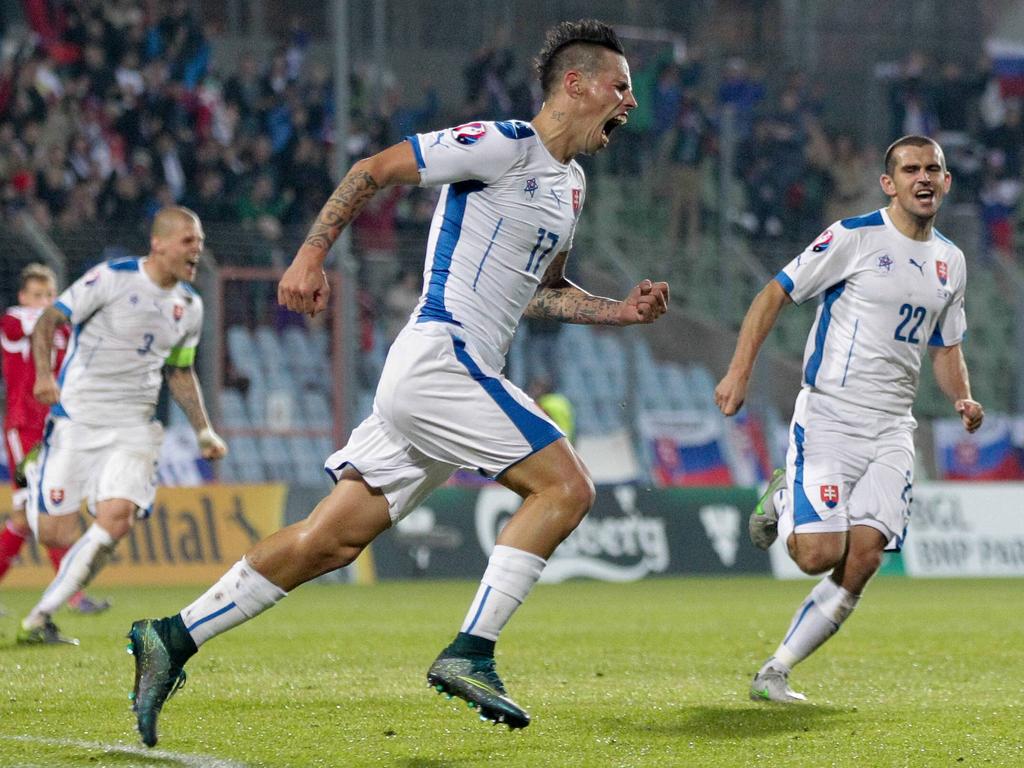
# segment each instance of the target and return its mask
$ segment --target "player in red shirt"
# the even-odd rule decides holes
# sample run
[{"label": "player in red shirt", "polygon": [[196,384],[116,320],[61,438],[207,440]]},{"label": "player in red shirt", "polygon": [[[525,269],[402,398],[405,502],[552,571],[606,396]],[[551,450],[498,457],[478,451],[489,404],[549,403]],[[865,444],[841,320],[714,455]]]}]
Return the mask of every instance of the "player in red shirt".
[{"label": "player in red shirt", "polygon": [[[30,336],[37,320],[45,308],[53,304],[57,293],[56,276],[50,268],[34,262],[23,269],[19,279],[18,305],[9,307],[3,315],[0,336],[3,351],[2,369],[7,391],[4,425],[4,437],[13,489],[12,514],[0,531],[0,580],[4,576],[25,541],[31,534],[25,515],[27,489],[17,481],[17,469],[27,453],[42,440],[44,423],[49,408],[33,397],[35,370],[30,347]],[[79,591],[68,603],[71,608],[82,613],[98,613],[109,607],[109,601],[95,601]],[[70,329],[65,325],[57,329],[54,346],[55,351],[54,370],[59,369],[67,347]],[[56,571],[68,548],[48,548],[49,557]]]}]

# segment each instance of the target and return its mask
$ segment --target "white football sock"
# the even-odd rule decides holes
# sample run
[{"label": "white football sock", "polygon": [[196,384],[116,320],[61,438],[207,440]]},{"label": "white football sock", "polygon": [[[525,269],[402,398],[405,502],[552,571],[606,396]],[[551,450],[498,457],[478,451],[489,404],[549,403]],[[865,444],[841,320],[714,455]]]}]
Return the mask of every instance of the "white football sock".
[{"label": "white football sock", "polygon": [[461,628],[462,632],[496,641],[501,630],[538,580],[546,564],[546,560],[529,552],[502,545],[495,545],[477,593]]},{"label": "white football sock", "polygon": [[779,489],[773,497],[774,502],[778,515],[778,537],[788,552],[788,538],[793,531],[795,526],[795,522],[790,501],[790,494],[787,488],[784,487]]},{"label": "white football sock", "polygon": [[61,562],[58,572],[40,600],[23,622],[25,630],[40,625],[55,612],[74,594],[86,586],[106,563],[117,544],[107,531],[94,522],[70,549]]},{"label": "white football sock", "polygon": [[181,611],[180,615],[197,648],[209,639],[254,617],[282,599],[287,593],[254,569],[243,557],[198,599]]},{"label": "white football sock", "polygon": [[796,664],[806,658],[835,633],[856,607],[859,598],[834,582],[827,575],[812,590],[807,599],[796,612],[786,636],[774,654],[775,665],[770,659],[765,666],[781,666],[786,673]]}]

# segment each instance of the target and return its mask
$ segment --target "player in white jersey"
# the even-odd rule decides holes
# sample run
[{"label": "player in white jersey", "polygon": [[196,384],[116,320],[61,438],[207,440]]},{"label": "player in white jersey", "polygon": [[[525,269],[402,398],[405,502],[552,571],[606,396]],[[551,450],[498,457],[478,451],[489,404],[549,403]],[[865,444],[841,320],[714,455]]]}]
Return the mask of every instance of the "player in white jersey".
[{"label": "player in white jersey", "polygon": [[[189,209],[174,207],[158,211],[153,224],[148,257],[114,260],[94,268],[69,287],[38,320],[30,341],[37,374],[32,394],[51,407],[39,457],[29,468],[29,522],[42,544],[72,546],[42,598],[23,621],[17,641],[30,644],[72,642],[61,635],[51,617],[60,605],[95,576],[136,520],[149,514],[154,497],[156,466],[163,430],[154,415],[163,371],[171,394],[181,406],[197,433],[203,455],[214,460],[226,454],[226,446],[210,426],[193,366],[202,320],[202,301],[186,282],[194,279],[204,240],[200,221]],[[73,325],[71,342],[57,379],[49,368],[54,327],[67,320]],[[78,511],[84,499],[95,521],[78,539]]]},{"label": "player in white jersey", "polygon": [[963,252],[932,227],[951,180],[940,146],[929,138],[907,135],[889,146],[880,183],[890,202],[886,209],[835,223],[781,271],[754,299],[744,320],[728,372],[715,389],[716,403],[727,417],[742,407],[757,353],[786,303],[822,298],[805,349],[802,388],[795,405],[785,472],[778,470],[749,520],[753,542],[766,550],[780,535],[794,560],[808,575],[829,572],[799,607],[782,642],[753,678],[751,699],[786,702],[806,699],[788,686],[789,671],[833,635],[856,607],[864,587],[880,566],[885,548],[899,549],[905,534],[913,483],[915,421],[911,413],[925,347],[929,350],[936,379],[970,433],[981,427],[984,408],[971,398],[969,378],[961,347],[966,328],[964,305],[966,270]]},{"label": "player in white jersey", "polygon": [[636,104],[622,47],[612,29],[598,22],[563,23],[550,31],[537,65],[546,102],[531,122],[476,122],[413,137],[353,166],[323,209],[279,287],[279,301],[294,310],[313,314],[326,306],[328,286],[321,266],[332,243],[378,190],[397,183],[444,186],[429,234],[422,299],[389,352],[376,395],[373,414],[353,431],[348,444],[325,462],[337,485],[307,519],[262,541],[206,593],[176,616],[133,623],[131,635],[136,657],[135,706],[143,742],[154,745],[158,712],[183,672],[182,666],[203,642],[267,609],[298,585],[326,571],[347,565],[379,534],[403,517],[459,466],[478,469],[520,494],[525,501],[502,531],[460,633],[428,670],[430,685],[464,699],[485,718],[517,728],[528,725],[529,715],[507,696],[493,664],[497,635],[533,586],[554,549],[577,526],[592,504],[594,489],[586,469],[560,431],[531,400],[500,373],[510,340],[523,314],[571,322],[621,325],[652,322],[667,310],[668,285],[644,280],[622,302],[593,296],[564,279],[564,267],[585,194],[584,176],[573,156],[602,149]]}]

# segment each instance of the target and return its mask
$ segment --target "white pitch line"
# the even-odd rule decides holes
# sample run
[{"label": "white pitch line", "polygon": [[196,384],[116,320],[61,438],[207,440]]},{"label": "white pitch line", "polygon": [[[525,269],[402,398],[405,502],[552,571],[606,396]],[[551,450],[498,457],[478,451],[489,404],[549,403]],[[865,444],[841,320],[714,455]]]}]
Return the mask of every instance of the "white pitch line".
[{"label": "white pitch line", "polygon": [[108,753],[139,756],[166,761],[174,761],[178,764],[187,768],[246,768],[244,763],[203,755],[193,755],[121,744],[109,744],[79,740],[50,738],[24,735],[14,736],[6,736],[0,735],[0,739],[41,744],[52,746],[74,747],[83,749],[98,750]]}]

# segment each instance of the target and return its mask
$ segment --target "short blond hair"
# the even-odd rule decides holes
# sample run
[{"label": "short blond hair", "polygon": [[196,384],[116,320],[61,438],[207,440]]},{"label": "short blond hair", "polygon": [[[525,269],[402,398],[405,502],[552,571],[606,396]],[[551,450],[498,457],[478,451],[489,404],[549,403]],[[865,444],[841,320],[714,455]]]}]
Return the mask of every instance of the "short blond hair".
[{"label": "short blond hair", "polygon": [[19,292],[25,289],[30,281],[35,280],[49,282],[56,286],[57,280],[55,271],[47,265],[37,262],[33,262],[25,266],[21,271],[19,275]]},{"label": "short blond hair", "polygon": [[178,225],[190,221],[200,224],[199,216],[189,208],[182,206],[169,206],[161,209],[155,215],[152,226],[151,235],[159,237],[167,237]]}]

